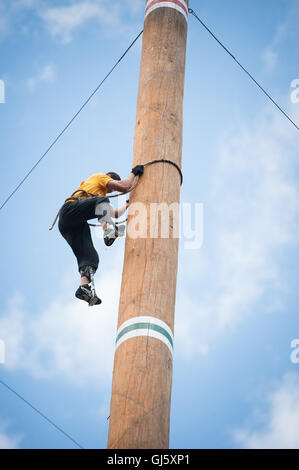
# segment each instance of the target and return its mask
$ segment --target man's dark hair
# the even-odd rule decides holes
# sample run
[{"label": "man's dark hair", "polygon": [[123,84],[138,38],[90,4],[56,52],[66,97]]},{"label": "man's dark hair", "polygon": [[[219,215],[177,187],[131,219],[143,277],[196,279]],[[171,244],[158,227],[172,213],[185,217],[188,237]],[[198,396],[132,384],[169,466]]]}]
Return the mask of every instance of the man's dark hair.
[{"label": "man's dark hair", "polygon": [[117,180],[120,181],[121,179],[121,178],[117,173],[113,172],[108,172],[107,175],[111,177],[113,180]]}]

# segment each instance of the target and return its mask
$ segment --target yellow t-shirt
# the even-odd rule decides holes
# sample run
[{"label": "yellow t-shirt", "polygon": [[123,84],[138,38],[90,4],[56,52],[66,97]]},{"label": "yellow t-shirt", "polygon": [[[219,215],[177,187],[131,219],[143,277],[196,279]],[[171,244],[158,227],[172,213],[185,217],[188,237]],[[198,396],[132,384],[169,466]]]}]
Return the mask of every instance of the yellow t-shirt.
[{"label": "yellow t-shirt", "polygon": [[82,181],[79,187],[76,191],[76,192],[73,196],[82,198],[86,198],[90,196],[88,196],[83,193],[77,193],[77,191],[84,190],[90,193],[95,194],[102,196],[106,196],[107,190],[107,186],[108,182],[112,179],[111,177],[105,174],[98,173],[93,175],[86,180],[87,181]]}]

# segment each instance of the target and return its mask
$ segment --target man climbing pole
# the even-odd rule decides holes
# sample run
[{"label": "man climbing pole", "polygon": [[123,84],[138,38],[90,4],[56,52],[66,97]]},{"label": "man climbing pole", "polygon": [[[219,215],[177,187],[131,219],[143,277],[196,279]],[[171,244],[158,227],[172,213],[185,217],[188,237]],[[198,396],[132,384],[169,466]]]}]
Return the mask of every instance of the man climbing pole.
[{"label": "man climbing pole", "polygon": [[98,268],[99,260],[98,254],[94,247],[89,226],[88,221],[97,217],[101,224],[104,232],[104,243],[110,247],[117,237],[124,235],[124,225],[116,227],[111,218],[119,218],[126,210],[130,202],[128,202],[118,209],[113,208],[105,194],[115,191],[122,193],[128,193],[132,187],[135,177],[141,177],[143,173],[144,169],[143,165],[136,165],[126,179],[122,180],[117,173],[111,172],[104,174],[100,173],[93,175],[86,180],[82,182],[78,189],[65,202],[59,212],[59,230],[61,234],[65,239],[72,249],[77,259],[78,267],[81,278],[81,284],[74,295],[78,298],[85,301],[91,306],[101,304],[101,299],[96,295],[94,285],[93,277]]}]

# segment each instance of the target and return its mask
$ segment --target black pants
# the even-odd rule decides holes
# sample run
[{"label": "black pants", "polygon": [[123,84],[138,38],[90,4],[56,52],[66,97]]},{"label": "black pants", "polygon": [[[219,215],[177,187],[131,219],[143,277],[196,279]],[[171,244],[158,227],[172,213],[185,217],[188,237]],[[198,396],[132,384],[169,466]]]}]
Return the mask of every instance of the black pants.
[{"label": "black pants", "polygon": [[108,198],[98,196],[100,197],[92,197],[78,201],[70,202],[63,205],[60,212],[58,228],[60,232],[72,249],[77,259],[79,271],[87,266],[92,266],[96,272],[99,262],[99,257],[97,252],[94,247],[91,236],[90,228],[87,221],[96,217],[96,208],[99,203],[104,202],[109,202]]}]

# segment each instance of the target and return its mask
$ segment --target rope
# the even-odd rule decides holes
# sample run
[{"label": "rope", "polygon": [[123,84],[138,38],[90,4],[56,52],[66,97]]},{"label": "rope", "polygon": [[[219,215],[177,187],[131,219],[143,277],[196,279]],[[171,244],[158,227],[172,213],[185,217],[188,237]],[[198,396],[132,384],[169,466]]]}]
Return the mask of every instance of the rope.
[{"label": "rope", "polygon": [[270,95],[257,81],[249,72],[236,58],[229,50],[214,34],[204,23],[198,16],[193,9],[189,8],[188,10],[201,24],[208,32],[218,43],[232,58],[238,65],[250,78],[260,89],[268,98],[278,109],[294,126],[298,131],[299,129],[298,125],[290,118],[290,117],[279,105]]},{"label": "rope", "polygon": [[173,165],[178,171],[180,175],[181,182],[181,186],[183,182],[183,175],[180,167],[174,162],[170,160],[164,159],[158,159],[156,160],[150,161],[144,164],[145,167],[153,164],[161,162],[162,163],[167,163]]},{"label": "rope", "polygon": [[[183,175],[180,167],[174,162],[170,160],[161,158],[163,159],[158,159],[150,161],[142,165],[146,167],[156,163],[167,163],[173,165],[178,171],[180,176],[181,182],[181,186],[183,182]],[[78,201],[84,198],[80,197],[73,196],[78,193],[82,193],[88,197],[97,197],[100,195],[96,194],[90,193],[84,190],[76,190],[70,197],[65,200],[65,203],[70,202],[73,200]],[[135,182],[129,190],[125,192],[109,196],[109,199],[115,197],[122,196],[131,192],[137,187],[139,180],[138,175]],[[57,221],[63,205],[59,210],[49,230],[51,231],[54,227]],[[98,224],[88,224],[89,226],[94,227],[102,227]],[[120,222],[116,222],[116,225],[123,223],[127,221],[126,219]]]},{"label": "rope", "polygon": [[38,414],[54,427],[81,449],[85,448],[73,438],[61,428],[57,425],[49,418],[29,402],[21,395],[13,389],[7,384],[2,380],[0,378],[0,383],[6,388],[20,399],[31,408]]},{"label": "rope", "polygon": [[122,55],[111,69],[95,89],[89,96],[79,109],[59,134],[50,145],[40,158],[28,172],[21,181],[6,199],[0,207],[0,211],[4,207],[11,198],[18,190],[23,184],[34,170],[44,158],[65,132],[89,102],[101,87],[114,70],[126,55],[142,34],[143,29],[136,37]]}]

